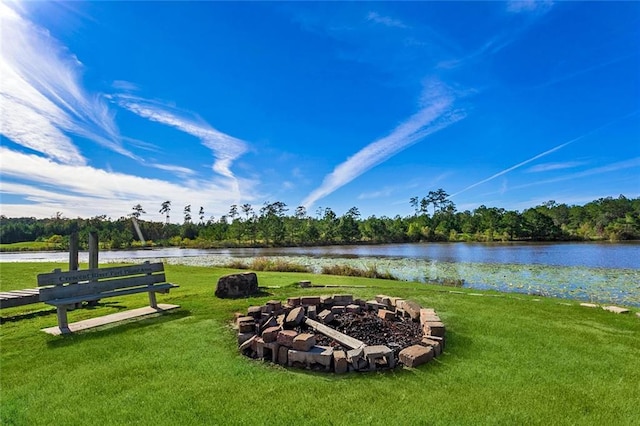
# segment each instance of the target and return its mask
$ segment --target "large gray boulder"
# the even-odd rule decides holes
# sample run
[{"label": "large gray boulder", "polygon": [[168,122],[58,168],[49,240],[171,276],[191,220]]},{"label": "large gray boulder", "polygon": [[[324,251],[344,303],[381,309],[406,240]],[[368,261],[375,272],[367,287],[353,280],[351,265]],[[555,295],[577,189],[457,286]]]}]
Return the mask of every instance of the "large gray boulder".
[{"label": "large gray boulder", "polygon": [[215,295],[220,298],[236,298],[247,297],[259,293],[257,274],[250,272],[249,273],[235,274],[228,275],[221,277],[218,281],[215,292]]}]

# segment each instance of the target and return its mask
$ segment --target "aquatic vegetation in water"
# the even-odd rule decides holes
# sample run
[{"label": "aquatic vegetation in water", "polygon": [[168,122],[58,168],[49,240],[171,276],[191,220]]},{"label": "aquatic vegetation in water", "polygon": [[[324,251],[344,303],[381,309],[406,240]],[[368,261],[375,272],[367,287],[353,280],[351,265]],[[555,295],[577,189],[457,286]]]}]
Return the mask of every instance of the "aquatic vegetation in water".
[{"label": "aquatic vegetation in water", "polygon": [[[231,266],[238,269],[242,265],[255,270],[272,270],[336,274],[337,270],[347,271],[351,269],[379,274],[378,278],[384,278],[459,286],[470,288],[502,291],[571,299],[599,303],[608,303],[640,307],[640,270],[567,266],[556,266],[533,264],[506,264],[455,262],[443,262],[426,259],[378,257],[337,258],[302,256],[282,256],[247,258],[238,259],[227,255],[209,255],[192,257],[159,259],[169,263],[201,265]],[[262,269],[263,265],[276,265],[271,269]]]}]

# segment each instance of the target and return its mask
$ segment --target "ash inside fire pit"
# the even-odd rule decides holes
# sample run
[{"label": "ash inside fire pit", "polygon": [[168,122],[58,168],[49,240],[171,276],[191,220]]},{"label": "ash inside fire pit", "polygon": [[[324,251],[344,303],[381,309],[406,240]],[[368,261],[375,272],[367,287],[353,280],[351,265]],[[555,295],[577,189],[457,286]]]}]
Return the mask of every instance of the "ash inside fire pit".
[{"label": "ash inside fire pit", "polygon": [[[359,340],[369,346],[380,345],[385,345],[392,349],[396,358],[401,350],[410,346],[420,344],[423,338],[423,331],[419,322],[415,322],[409,318],[398,316],[390,320],[383,320],[373,311],[365,311],[361,313],[352,313],[336,314],[333,321],[326,325],[342,333]],[[330,337],[326,336],[311,329],[303,323],[294,330],[303,333],[315,333],[316,345],[325,346],[330,346],[336,349],[348,350],[349,349]]]},{"label": "ash inside fire pit", "polygon": [[369,371],[391,368],[401,365],[415,367],[441,354],[444,344],[444,325],[433,309],[425,309],[415,302],[381,295],[370,301],[354,299],[352,295],[290,297],[284,304],[279,301],[270,301],[262,306],[251,306],[245,316],[238,315],[237,322],[239,347],[241,352],[249,357],[267,360],[282,365],[344,373],[348,371]]}]

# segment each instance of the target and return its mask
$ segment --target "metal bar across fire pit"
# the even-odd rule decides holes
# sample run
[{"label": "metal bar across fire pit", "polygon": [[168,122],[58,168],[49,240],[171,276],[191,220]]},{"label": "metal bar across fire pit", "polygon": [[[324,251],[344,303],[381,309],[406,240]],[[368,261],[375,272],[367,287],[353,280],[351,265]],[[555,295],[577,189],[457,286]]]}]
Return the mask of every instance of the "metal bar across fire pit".
[{"label": "metal bar across fire pit", "polygon": [[342,333],[323,324],[313,320],[305,317],[304,321],[306,325],[312,328],[318,332],[326,336],[331,338],[350,349],[364,348],[366,345],[365,343],[345,334]]}]

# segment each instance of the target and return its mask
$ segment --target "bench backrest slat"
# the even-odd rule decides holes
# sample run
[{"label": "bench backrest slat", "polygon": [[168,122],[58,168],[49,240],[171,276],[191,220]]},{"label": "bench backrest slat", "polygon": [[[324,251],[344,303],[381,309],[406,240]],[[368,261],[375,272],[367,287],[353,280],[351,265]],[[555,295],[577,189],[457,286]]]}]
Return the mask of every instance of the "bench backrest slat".
[{"label": "bench backrest slat", "polygon": [[88,281],[95,281],[141,274],[147,274],[164,271],[164,263],[144,263],[139,265],[117,267],[101,268],[73,271],[56,271],[38,275],[38,286],[59,285],[70,283]]},{"label": "bench backrest slat", "polygon": [[47,287],[40,289],[40,301],[43,302],[63,298],[98,294],[109,291],[123,288],[140,287],[165,282],[166,278],[164,273],[147,275],[105,280],[94,282],[77,283],[60,286]]}]

